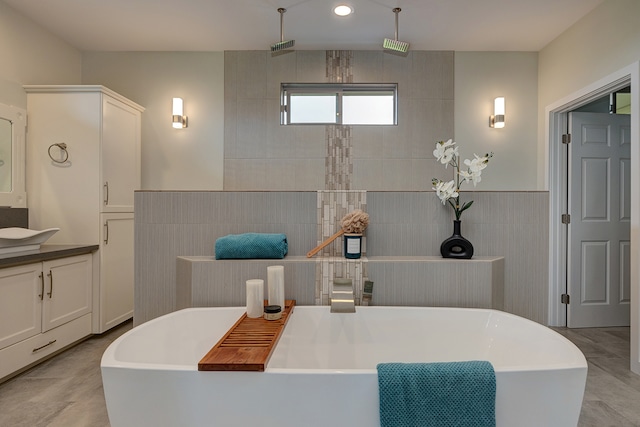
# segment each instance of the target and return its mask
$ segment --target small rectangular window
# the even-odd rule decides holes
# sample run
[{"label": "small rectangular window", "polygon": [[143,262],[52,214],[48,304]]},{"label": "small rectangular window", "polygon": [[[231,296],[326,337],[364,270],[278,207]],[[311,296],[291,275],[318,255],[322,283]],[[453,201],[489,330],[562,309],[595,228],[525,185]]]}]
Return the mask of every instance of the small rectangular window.
[{"label": "small rectangular window", "polygon": [[336,117],[336,108],[337,98],[336,94],[312,93],[292,93],[289,98],[290,113],[289,114],[291,123],[329,123],[334,121]]},{"label": "small rectangular window", "polygon": [[296,124],[332,124],[355,125],[397,125],[397,84],[296,84],[281,84],[281,124],[285,125]]}]

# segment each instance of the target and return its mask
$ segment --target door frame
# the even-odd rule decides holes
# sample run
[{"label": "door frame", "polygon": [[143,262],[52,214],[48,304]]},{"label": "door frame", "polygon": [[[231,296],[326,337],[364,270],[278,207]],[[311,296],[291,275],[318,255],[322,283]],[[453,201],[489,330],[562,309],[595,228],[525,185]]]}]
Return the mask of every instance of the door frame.
[{"label": "door frame", "polygon": [[[565,228],[561,223],[560,216],[566,205],[566,200],[562,200],[564,191],[562,186],[566,179],[563,175],[563,161],[565,157],[562,148],[561,138],[566,128],[567,113],[577,108],[620,88],[631,85],[631,165],[640,165],[640,62],[635,62],[545,107],[545,134],[546,152],[545,166],[547,171],[545,186],[549,192],[549,273],[548,322],[549,326],[566,326],[566,307],[560,302],[560,296],[564,291],[566,276],[566,242],[564,238]],[[631,364],[634,372],[640,373],[639,340],[640,327],[639,322],[640,263],[631,261]],[[640,241],[640,167],[633,167],[631,173],[631,260],[638,260],[640,252],[637,247]]]}]

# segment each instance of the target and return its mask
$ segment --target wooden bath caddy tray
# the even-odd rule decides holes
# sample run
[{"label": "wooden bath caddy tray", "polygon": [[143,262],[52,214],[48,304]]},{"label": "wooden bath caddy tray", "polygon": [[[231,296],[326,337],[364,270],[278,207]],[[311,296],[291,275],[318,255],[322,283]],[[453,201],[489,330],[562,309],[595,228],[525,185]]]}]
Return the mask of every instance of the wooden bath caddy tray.
[{"label": "wooden bath caddy tray", "polygon": [[198,371],[254,371],[263,372],[274,348],[279,339],[291,313],[295,305],[295,300],[286,300],[281,319],[269,321],[262,318],[248,318],[246,312],[200,361],[198,365]]}]

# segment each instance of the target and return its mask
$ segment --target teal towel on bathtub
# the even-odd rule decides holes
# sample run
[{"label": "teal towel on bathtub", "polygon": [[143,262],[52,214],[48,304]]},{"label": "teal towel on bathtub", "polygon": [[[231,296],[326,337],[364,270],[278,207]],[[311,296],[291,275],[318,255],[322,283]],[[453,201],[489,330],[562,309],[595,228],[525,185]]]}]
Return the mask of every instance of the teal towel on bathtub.
[{"label": "teal towel on bathtub", "polygon": [[444,427],[495,427],[495,406],[496,386],[495,373],[492,365],[485,361],[470,361],[466,362],[422,363],[382,363],[377,365],[380,403],[380,427]]},{"label": "teal towel on bathtub", "polygon": [[246,233],[235,235],[228,235],[217,239],[215,243],[215,255],[216,259],[281,259],[288,253],[288,246],[286,234]]}]

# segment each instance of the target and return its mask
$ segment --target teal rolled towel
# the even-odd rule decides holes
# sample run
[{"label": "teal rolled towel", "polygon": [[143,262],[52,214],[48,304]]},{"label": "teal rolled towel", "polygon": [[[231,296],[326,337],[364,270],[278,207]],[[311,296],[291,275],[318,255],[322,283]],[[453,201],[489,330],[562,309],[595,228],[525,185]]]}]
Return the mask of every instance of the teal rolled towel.
[{"label": "teal rolled towel", "polygon": [[427,427],[451,426],[464,427],[495,427],[495,406],[496,386],[495,373],[491,363],[484,361],[470,361],[466,362],[420,363],[382,363],[377,366],[380,404],[380,427],[412,427],[416,426]]},{"label": "teal rolled towel", "polygon": [[246,233],[235,235],[228,235],[217,239],[215,243],[215,256],[217,260],[224,259],[280,259],[284,258],[288,251],[288,246],[286,234]]}]

